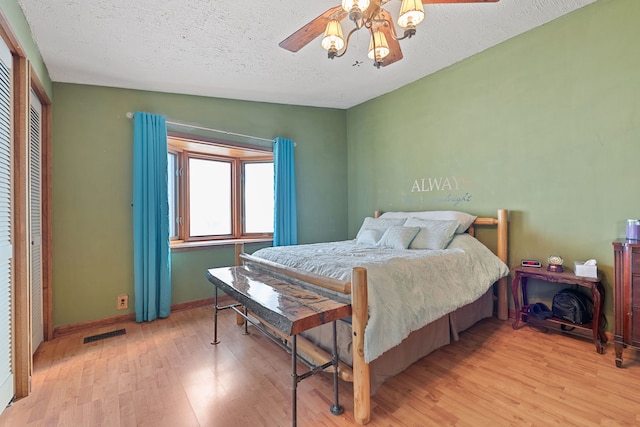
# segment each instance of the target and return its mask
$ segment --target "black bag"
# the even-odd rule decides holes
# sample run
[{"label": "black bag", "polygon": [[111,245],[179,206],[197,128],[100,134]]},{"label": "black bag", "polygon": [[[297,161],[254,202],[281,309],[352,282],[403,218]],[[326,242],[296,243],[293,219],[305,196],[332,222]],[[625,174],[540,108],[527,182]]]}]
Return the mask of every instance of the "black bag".
[{"label": "black bag", "polygon": [[556,293],[553,299],[552,310],[554,316],[573,323],[580,324],[590,323],[593,318],[593,304],[590,298],[585,294],[574,289],[567,288]]}]

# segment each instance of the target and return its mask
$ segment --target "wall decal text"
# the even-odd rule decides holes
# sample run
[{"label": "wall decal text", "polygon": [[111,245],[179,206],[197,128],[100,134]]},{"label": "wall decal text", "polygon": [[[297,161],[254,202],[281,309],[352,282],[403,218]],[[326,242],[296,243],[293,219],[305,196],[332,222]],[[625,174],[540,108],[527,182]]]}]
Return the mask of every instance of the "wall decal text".
[{"label": "wall decal text", "polygon": [[449,177],[435,177],[416,179],[413,184],[411,192],[447,191],[458,190],[461,186],[458,180],[454,175]]},{"label": "wall decal text", "polygon": [[[450,176],[428,177],[415,179],[412,184],[411,193],[420,193],[418,200],[413,200],[413,204],[417,202],[421,205],[425,203],[450,204],[457,206],[463,203],[469,203],[472,199],[472,194],[466,191],[462,194],[463,190],[470,186],[470,181],[463,177],[457,177],[452,175]],[[431,197],[426,197],[425,193],[431,193]]]}]

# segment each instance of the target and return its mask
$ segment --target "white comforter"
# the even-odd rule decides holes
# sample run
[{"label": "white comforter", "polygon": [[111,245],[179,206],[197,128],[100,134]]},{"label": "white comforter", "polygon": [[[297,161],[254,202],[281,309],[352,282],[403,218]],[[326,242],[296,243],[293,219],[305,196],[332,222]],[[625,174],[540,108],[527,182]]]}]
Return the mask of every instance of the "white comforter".
[{"label": "white comforter", "polygon": [[304,245],[266,248],[257,251],[252,255],[285,265],[347,281],[351,280],[352,267],[362,267],[367,268],[369,307],[370,316],[365,331],[365,361],[370,362],[389,349],[397,345],[412,332],[450,312],[477,299],[484,294],[495,281],[508,274],[508,267],[487,248],[470,235],[456,235],[446,250],[399,250],[377,247],[358,245],[355,240]]}]

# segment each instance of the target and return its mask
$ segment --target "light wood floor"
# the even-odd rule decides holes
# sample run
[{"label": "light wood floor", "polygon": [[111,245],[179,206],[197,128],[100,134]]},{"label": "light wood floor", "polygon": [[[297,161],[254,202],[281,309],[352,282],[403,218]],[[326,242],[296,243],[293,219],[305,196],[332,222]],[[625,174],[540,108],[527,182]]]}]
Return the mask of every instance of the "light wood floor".
[{"label": "light wood floor", "polygon": [[[286,353],[259,333],[243,336],[230,311],[221,315],[220,345],[211,347],[212,307],[205,307],[171,314],[170,318],[142,324],[130,322],[82,334],[69,335],[43,344],[36,353],[32,395],[15,403],[0,416],[0,426],[172,426],[290,426],[290,358]],[[371,426],[622,426],[640,425],[640,357],[633,350],[625,350],[624,369],[615,368],[612,344],[608,344],[604,355],[597,354],[591,341],[556,333],[545,334],[526,328],[514,332],[509,323],[488,318],[461,335],[460,341],[436,351],[383,385],[373,398]],[[353,426],[352,386],[341,382],[340,391],[345,413],[337,418],[327,410],[332,400],[331,376],[322,373],[299,383],[298,426]],[[127,334],[87,344],[82,343],[85,336],[117,329],[126,328]]]}]

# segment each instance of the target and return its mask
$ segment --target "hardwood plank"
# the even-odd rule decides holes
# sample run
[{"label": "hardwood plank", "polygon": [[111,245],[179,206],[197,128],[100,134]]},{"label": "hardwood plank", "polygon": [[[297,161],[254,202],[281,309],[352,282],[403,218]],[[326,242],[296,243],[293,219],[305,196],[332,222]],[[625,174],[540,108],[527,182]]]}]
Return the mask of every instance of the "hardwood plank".
[{"label": "hardwood plank", "polygon": [[[35,355],[32,393],[6,409],[0,417],[0,426],[163,426],[290,426],[290,356],[250,326],[251,334],[245,337],[230,311],[220,313],[220,344],[212,347],[212,307],[200,307],[172,314],[169,318],[141,324],[131,321],[56,338],[42,345]],[[385,383],[372,398],[371,426],[468,426],[491,425],[544,426],[619,426],[640,424],[640,354],[632,349],[625,350],[625,363],[622,369],[615,367],[613,344],[607,343],[603,356],[595,353],[590,338],[579,338],[561,333],[541,333],[525,327],[514,332],[510,323],[488,318],[462,334],[459,341],[435,351]],[[328,374],[310,377],[298,385],[298,426],[353,426],[353,385],[339,381],[340,400],[346,412],[336,418],[327,410],[333,399],[332,377]],[[127,329],[127,334],[83,345],[83,337],[111,330],[115,327]]]}]

